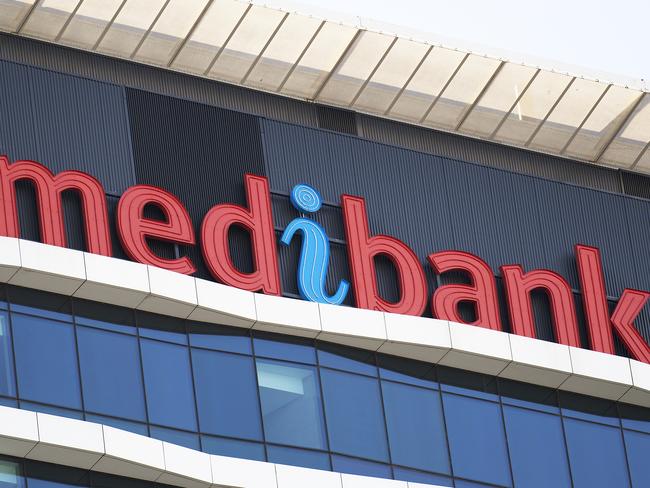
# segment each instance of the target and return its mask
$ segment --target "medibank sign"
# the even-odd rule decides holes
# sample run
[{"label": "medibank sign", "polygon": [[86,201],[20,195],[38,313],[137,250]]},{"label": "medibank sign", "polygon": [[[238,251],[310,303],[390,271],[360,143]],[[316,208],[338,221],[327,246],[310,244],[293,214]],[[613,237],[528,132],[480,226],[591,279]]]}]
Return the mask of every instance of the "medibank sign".
[{"label": "medibank sign", "polygon": [[[430,298],[420,260],[406,244],[391,236],[370,234],[365,201],[360,196],[342,195],[341,200],[350,269],[351,283],[342,280],[331,295],[325,286],[329,262],[329,243],[324,229],[308,217],[298,217],[288,225],[278,243],[286,246],[294,239],[302,240],[297,279],[302,298],[315,302],[339,304],[352,292],[357,307],[394,313],[421,315],[429,305],[435,318],[465,323],[458,309],[462,302],[472,304],[475,313],[473,325],[502,331],[494,271],[481,258],[470,253],[450,250],[430,253],[426,259],[436,273],[459,272],[466,274],[470,284],[449,284],[438,287]],[[269,186],[266,178],[247,174],[244,178],[247,205],[219,204],[208,211],[201,225],[199,243],[186,208],[175,196],[160,188],[144,185],[131,186],[120,198],[117,210],[117,229],[122,246],[132,260],[191,275],[197,269],[188,256],[171,259],[162,258],[150,250],[147,240],[152,239],[189,246],[199,245],[209,272],[219,282],[253,292],[281,295],[276,235],[274,230]],[[20,161],[10,164],[6,157],[0,155],[0,236],[20,237],[15,185],[17,181],[26,180],[32,183],[36,192],[42,243],[66,247],[66,239],[61,192],[73,190],[79,195],[83,214],[85,244],[88,252],[110,256],[112,251],[106,199],[103,187],[94,177],[80,171],[64,171],[54,176],[44,165],[31,161]],[[650,296],[646,291],[625,289],[611,315],[608,306],[600,251],[594,247],[576,244],[575,254],[591,350],[615,354],[613,335],[617,334],[635,359],[650,363],[650,348],[633,324]],[[566,279],[554,272],[542,269],[525,271],[519,264],[500,266],[512,332],[534,338],[536,334],[531,296],[534,290],[547,294],[557,343],[582,348],[572,290]],[[234,265],[229,249],[229,234],[233,226],[245,229],[251,236],[253,272],[243,272]],[[399,299],[393,303],[379,296],[374,259],[381,255],[392,261],[399,283]],[[291,203],[305,215],[318,210],[321,204],[319,193],[307,185],[299,184],[291,192]],[[160,208],[165,220],[153,220],[144,217],[144,208],[150,205]]]}]

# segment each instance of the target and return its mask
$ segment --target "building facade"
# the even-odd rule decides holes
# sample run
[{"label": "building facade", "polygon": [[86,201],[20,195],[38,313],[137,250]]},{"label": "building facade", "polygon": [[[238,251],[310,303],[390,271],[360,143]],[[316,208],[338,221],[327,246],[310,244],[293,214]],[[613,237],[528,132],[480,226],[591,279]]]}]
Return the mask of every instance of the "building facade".
[{"label": "building facade", "polygon": [[[92,1],[77,1],[61,24],[61,8],[23,1],[0,6],[0,487],[188,487],[295,488],[643,487],[650,485],[650,93],[594,81],[600,88],[578,86],[578,97],[592,97],[584,106],[568,99],[581,82],[577,76],[556,88],[556,98],[534,84],[551,74],[532,67],[520,83],[524,90],[497,110],[500,79],[515,69],[500,60],[474,92],[460,81],[457,90],[466,90],[469,104],[443,97],[473,54],[462,54],[434,101],[403,98],[422,74],[435,47],[421,48],[420,61],[379,117],[381,65],[399,54],[396,35],[358,85],[352,74],[342,75],[343,60],[352,58],[351,50],[372,33],[338,33],[330,41],[344,44],[348,58],[339,59],[315,96],[302,96],[297,67],[282,70],[277,94],[263,84],[277,76],[261,54],[247,64],[231,53],[251,11],[263,9],[278,22],[250,21],[257,33],[270,29],[261,53],[269,52],[294,15],[243,3],[231,35],[198,77],[189,64],[203,58],[193,50],[191,38],[221,2],[189,2],[198,16],[183,34],[188,38],[166,47],[172,69],[154,66],[161,47],[154,44],[152,28],[177,1],[159,7],[139,39],[104,26],[94,38],[89,18]],[[298,60],[307,58],[319,35],[331,27],[317,20]],[[115,11],[103,23],[113,25],[130,2],[115,2]],[[413,107],[429,107],[419,124],[405,116]],[[572,127],[560,112],[584,111]]]}]

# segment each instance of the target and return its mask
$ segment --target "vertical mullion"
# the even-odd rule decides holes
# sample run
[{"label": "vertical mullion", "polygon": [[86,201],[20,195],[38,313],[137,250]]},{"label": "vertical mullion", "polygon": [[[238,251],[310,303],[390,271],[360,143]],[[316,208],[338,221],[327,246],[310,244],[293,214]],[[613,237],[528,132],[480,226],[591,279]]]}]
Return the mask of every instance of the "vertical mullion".
[{"label": "vertical mullion", "polygon": [[[328,456],[330,465],[330,470],[334,470],[333,463],[333,451],[331,445],[330,438],[330,434],[328,426],[325,402],[325,398],[322,381],[321,369],[319,356],[318,351],[318,342],[314,339],[313,346],[315,351],[316,359],[316,367],[318,375],[321,403],[325,432],[326,447],[328,452]],[[320,313],[320,307],[319,309],[319,315]]]}]

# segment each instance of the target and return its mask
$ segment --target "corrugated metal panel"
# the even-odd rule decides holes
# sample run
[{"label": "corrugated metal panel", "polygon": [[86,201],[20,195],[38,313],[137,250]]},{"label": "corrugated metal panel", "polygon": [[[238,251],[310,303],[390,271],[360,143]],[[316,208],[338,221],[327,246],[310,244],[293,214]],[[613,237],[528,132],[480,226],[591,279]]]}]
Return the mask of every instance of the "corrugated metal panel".
[{"label": "corrugated metal panel", "polygon": [[[521,263],[528,270],[547,267],[561,273],[576,290],[579,286],[573,248],[577,242],[597,246],[602,251],[608,295],[618,297],[625,286],[650,289],[650,258],[645,244],[650,241],[647,225],[650,203],[606,192],[515,174],[509,172],[398,149],[348,136],[269,121],[264,121],[264,134],[267,170],[273,190],[287,192],[295,182],[307,182],[319,189],[326,200],[336,203],[343,192],[361,195],[367,199],[371,230],[375,233],[387,233],[403,240],[413,248],[423,262],[428,253],[444,249],[464,249],[479,255],[491,265],[497,275],[500,264]],[[540,337],[552,338],[552,330],[545,296],[534,296]],[[624,217],[630,201],[639,206],[630,226]],[[642,227],[645,234],[636,238],[634,250],[630,243],[631,227]],[[639,320],[639,328],[650,337],[649,313]],[[394,281],[393,277],[380,278],[381,286]],[[576,296],[576,307],[581,311],[580,298]],[[452,280],[458,282],[457,277],[446,277],[443,281]],[[580,320],[585,341],[584,318]],[[286,225],[287,220],[282,218],[277,224]]]},{"label": "corrugated metal panel", "polygon": [[134,181],[129,132],[123,90],[115,86],[0,61],[2,100],[0,104],[0,116],[3,121],[1,131],[0,152],[9,154],[12,160],[23,159],[36,160],[47,166],[55,173],[69,169],[77,169],[92,174],[100,180],[107,192],[120,193]]},{"label": "corrugated metal panel", "polygon": [[102,81],[108,82],[191,100],[216,106],[238,110],[275,119],[313,126],[317,126],[315,107],[297,100],[251,90],[244,88],[125,61],[23,38],[0,34],[0,58]]},{"label": "corrugated metal panel", "polygon": [[435,184],[444,195],[442,205],[447,206],[452,217],[452,224],[448,231],[454,235],[454,248],[471,252],[483,258],[496,272],[501,264],[518,263],[528,268],[545,266],[545,257],[537,214],[537,202],[535,198],[535,180],[530,177],[450,160],[444,160],[445,180]]},{"label": "corrugated metal panel", "polygon": [[[130,117],[137,183],[160,186],[180,198],[188,210],[198,232],[204,216],[213,205],[225,202],[245,205],[244,176],[246,172],[264,175],[263,153],[258,122],[256,117],[200,104],[127,88],[127,100]],[[246,233],[235,229],[233,233],[232,249],[234,262],[244,270],[251,267],[250,244]],[[184,250],[199,267],[199,276],[207,277],[198,248]]]},{"label": "corrugated metal panel", "polygon": [[575,289],[579,286],[573,248],[577,242],[598,247],[602,254],[608,294],[612,296],[619,296],[624,287],[635,287],[640,285],[636,272],[637,263],[630,258],[632,250],[629,237],[629,231],[625,216],[625,197],[541,180],[537,180],[536,184],[541,228],[548,266],[563,275]]},{"label": "corrugated metal panel", "polygon": [[621,172],[622,185],[624,193],[630,195],[646,199],[650,199],[650,177],[645,176],[638,174],[626,172]]},{"label": "corrugated metal panel", "polygon": [[350,134],[357,135],[356,113],[351,111],[342,110],[337,108],[319,105],[317,105],[316,108],[319,127],[325,129]]},{"label": "corrugated metal panel", "polygon": [[447,133],[435,131],[364,115],[358,115],[359,135],[370,140],[414,149],[428,153],[481,164],[516,172],[603,190],[620,193],[621,189],[619,178],[616,171],[507,146],[467,138]]}]

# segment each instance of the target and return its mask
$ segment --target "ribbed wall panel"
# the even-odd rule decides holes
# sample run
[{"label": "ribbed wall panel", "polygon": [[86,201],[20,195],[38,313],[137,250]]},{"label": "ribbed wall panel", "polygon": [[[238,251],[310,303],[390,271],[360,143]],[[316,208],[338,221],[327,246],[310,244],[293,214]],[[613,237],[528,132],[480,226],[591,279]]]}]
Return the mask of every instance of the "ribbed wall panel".
[{"label": "ribbed wall panel", "polygon": [[0,34],[0,58],[28,64],[62,72],[133,88],[145,89],[153,92],[191,100],[215,106],[234,109],[280,120],[289,121],[306,125],[317,126],[315,106],[292,99],[251,90],[205,79],[94,54],[82,51],[23,38]]},{"label": "ribbed wall panel", "polygon": [[[267,169],[273,190],[286,192],[296,182],[307,182],[317,187],[327,201],[336,202],[344,192],[366,197],[371,232],[390,234],[406,242],[417,253],[427,270],[431,291],[433,287],[431,271],[425,260],[428,253],[446,249],[462,249],[476,254],[488,262],[497,276],[499,266],[505,264],[522,264],[527,271],[546,267],[562,274],[575,290],[579,288],[573,245],[580,243],[597,246],[602,252],[608,296],[618,297],[626,286],[650,290],[650,252],[645,245],[650,239],[647,225],[650,202],[610,193],[542,179],[387,146],[358,138],[265,120],[264,133]],[[534,297],[540,337],[549,338],[553,335],[546,298],[542,295]],[[650,339],[650,312],[639,319],[638,328]],[[581,317],[581,299],[576,295],[576,305]],[[380,284],[394,282],[394,278],[385,277]],[[633,228],[642,228],[641,235],[635,236]],[[582,339],[587,340],[582,318]]]},{"label": "ribbed wall panel", "polygon": [[78,169],[94,175],[109,193],[120,193],[134,182],[128,122],[123,91],[120,87],[0,61],[0,85],[3,95],[0,104],[0,119],[3,127],[0,131],[0,154],[8,154],[12,161],[23,159],[35,160],[47,166],[55,173],[69,169]]},{"label": "ribbed wall panel", "polygon": [[[127,99],[131,123],[136,178],[138,183],[159,186],[177,196],[188,209],[198,236],[202,220],[211,207],[219,203],[233,203],[245,206],[244,173],[264,175],[263,153],[258,122],[255,117],[209,106],[127,88]],[[233,260],[243,269],[250,269],[250,245],[244,231],[233,230]],[[197,247],[182,250],[182,254],[187,253],[199,268],[199,276],[208,277]]]},{"label": "ribbed wall panel", "polygon": [[621,192],[620,180],[616,171],[600,167],[575,162],[565,159],[488,142],[471,139],[457,135],[431,130],[364,115],[358,115],[359,135],[370,140],[391,144],[464,161],[474,162],[511,171],[613,192]]}]

